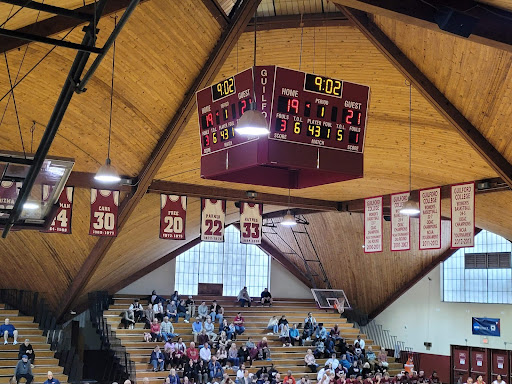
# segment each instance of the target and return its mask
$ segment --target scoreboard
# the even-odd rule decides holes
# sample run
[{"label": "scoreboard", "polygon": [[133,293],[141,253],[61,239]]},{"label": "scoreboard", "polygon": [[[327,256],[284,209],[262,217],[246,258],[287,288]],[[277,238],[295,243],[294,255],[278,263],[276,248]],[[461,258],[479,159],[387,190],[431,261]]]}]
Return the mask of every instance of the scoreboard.
[{"label": "scoreboard", "polygon": [[[243,71],[196,93],[197,101],[202,155],[201,162],[201,177],[221,180],[296,188],[362,177],[362,161],[369,95],[369,87],[345,81],[275,66],[257,66]],[[258,108],[266,117],[270,132],[267,137],[237,136],[235,129],[237,122],[255,97]],[[291,176],[283,186],[282,176]],[[283,173],[275,169],[280,167]]]}]

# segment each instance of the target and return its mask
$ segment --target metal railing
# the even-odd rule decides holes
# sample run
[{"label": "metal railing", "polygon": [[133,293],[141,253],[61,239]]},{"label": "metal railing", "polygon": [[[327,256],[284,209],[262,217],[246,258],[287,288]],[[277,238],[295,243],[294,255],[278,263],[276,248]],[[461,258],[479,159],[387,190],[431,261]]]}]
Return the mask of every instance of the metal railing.
[{"label": "metal railing", "polygon": [[70,336],[65,336],[61,325],[57,324],[56,318],[43,297],[37,292],[12,289],[0,289],[0,302],[5,304],[6,309],[15,309],[20,311],[24,315],[34,317],[34,322],[38,324],[43,333],[47,338],[47,343],[50,344],[50,349],[55,352],[55,357],[59,359],[59,365],[65,368],[63,373],[68,376],[68,382],[78,382],[82,381],[83,365],[75,348],[71,346],[71,341]]},{"label": "metal railing", "polygon": [[110,352],[109,356],[111,360],[106,366],[103,379],[106,381],[111,381],[122,382],[128,379],[135,383],[136,378],[135,371],[135,363],[130,359],[130,355],[121,343],[121,339],[117,338],[116,333],[108,323],[103,315],[103,311],[107,310],[113,299],[108,294],[108,292],[100,291],[89,293],[90,314],[91,321],[96,328],[101,340],[102,349]]}]

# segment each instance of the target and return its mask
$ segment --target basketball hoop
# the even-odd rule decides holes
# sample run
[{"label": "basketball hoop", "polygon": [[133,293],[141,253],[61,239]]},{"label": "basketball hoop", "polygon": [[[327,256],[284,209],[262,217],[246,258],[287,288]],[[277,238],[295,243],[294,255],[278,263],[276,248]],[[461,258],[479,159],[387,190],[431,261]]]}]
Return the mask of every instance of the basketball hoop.
[{"label": "basketball hoop", "polygon": [[337,298],[334,303],[334,307],[338,312],[340,315],[344,313],[345,307],[345,299],[343,298]]}]

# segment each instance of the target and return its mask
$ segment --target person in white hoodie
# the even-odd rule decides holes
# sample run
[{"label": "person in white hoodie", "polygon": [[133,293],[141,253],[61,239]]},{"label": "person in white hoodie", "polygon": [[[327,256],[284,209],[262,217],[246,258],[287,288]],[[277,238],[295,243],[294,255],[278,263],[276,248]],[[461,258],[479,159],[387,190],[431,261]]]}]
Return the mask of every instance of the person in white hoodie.
[{"label": "person in white hoodie", "polygon": [[279,333],[278,332],[278,320],[275,315],[270,318],[270,319],[267,326],[267,330],[271,330],[272,332],[267,333],[267,335],[271,335]]}]

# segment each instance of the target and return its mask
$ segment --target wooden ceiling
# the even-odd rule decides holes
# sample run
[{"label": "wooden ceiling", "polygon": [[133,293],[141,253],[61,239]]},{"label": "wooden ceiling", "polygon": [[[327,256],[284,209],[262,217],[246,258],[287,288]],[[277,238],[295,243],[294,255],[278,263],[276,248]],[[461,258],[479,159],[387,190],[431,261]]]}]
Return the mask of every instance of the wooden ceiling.
[{"label": "wooden ceiling", "polygon": [[[179,1],[148,0],[140,4],[117,40],[116,65],[112,137],[112,161],[121,174],[138,177],[220,37],[224,26],[204,3],[190,0]],[[409,88],[404,77],[354,25],[304,27],[301,70],[369,85],[371,93],[365,152],[365,170],[363,179],[292,191],[292,196],[332,201],[342,201],[402,191],[408,189],[409,117]],[[504,157],[512,163],[512,127],[509,123],[512,113],[511,53],[384,17],[369,15],[376,24]],[[351,302],[370,312],[388,298],[437,256],[440,252],[402,252],[368,256],[362,253],[362,218],[360,214],[336,213],[307,214],[314,243],[325,263],[329,263],[328,273],[332,286],[349,290]],[[76,188],[72,235],[43,234],[31,232],[13,232],[4,240],[0,255],[14,261],[3,270],[5,287],[44,291],[55,308],[99,240],[88,235],[89,193],[87,188]],[[412,185],[414,189],[493,177],[497,174],[418,91],[412,88]],[[111,287],[179,247],[182,243],[158,239],[158,193],[144,195],[111,247],[94,267],[92,277],[81,288],[72,305],[84,302],[87,292]],[[49,154],[76,158],[75,171],[94,173],[106,157],[110,99],[111,51],[83,93],[73,98]],[[22,134],[26,151],[37,146],[74,57],[74,51],[57,47],[15,90]],[[220,187],[244,191],[248,189],[286,196],[288,191],[281,189],[201,180],[197,119],[194,112],[154,179],[212,187]],[[301,31],[298,14],[295,28],[258,31],[257,64],[272,64],[299,69]],[[511,191],[503,191],[477,196],[477,225],[512,239]],[[302,13],[329,13],[337,11],[332,1],[271,1],[263,0],[258,9],[259,18]],[[216,78],[220,80],[252,65],[253,34],[247,31],[227,57]],[[22,60],[20,78],[48,52],[49,46],[31,42],[25,54],[25,46],[7,53],[11,75],[14,79]],[[12,99],[0,126],[0,149],[22,151]],[[199,206],[197,198],[190,198],[187,225],[187,240],[198,236]],[[37,11],[24,10],[5,25],[12,30],[35,22]],[[113,18],[101,19],[98,46],[102,45],[113,28]],[[5,60],[0,60],[0,88],[7,93],[9,83]],[[84,1],[68,0],[51,3],[72,8],[82,6]],[[81,28],[75,28],[66,38],[77,43],[82,37]],[[495,0],[486,3],[511,10],[510,2]],[[0,6],[0,22],[9,15],[10,7]],[[229,204],[229,223],[237,220],[234,206]],[[229,13],[234,1],[219,1],[222,8]],[[63,38],[70,31],[63,31],[53,38]],[[361,278],[362,271],[371,271],[370,277]],[[6,97],[0,104],[1,113],[6,107]],[[267,212],[283,208],[268,205]]]}]

